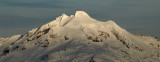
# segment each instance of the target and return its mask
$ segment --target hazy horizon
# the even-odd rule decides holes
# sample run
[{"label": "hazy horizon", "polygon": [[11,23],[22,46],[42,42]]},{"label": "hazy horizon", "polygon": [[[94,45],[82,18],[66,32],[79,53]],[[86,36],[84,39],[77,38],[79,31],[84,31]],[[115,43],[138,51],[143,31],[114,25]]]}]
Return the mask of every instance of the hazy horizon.
[{"label": "hazy horizon", "polygon": [[132,0],[134,1],[126,0],[81,0],[82,1],[74,0],[34,0],[35,1],[31,0],[1,0],[0,3],[0,37],[9,37],[13,35],[25,33],[34,28],[37,28],[44,24],[45,24],[55,19],[59,16],[60,16],[64,13],[66,13],[68,15],[74,14],[76,10],[82,10],[88,13],[91,17],[100,21],[104,21],[111,20],[115,21],[118,25],[130,32],[136,34],[141,34],[148,35],[160,38],[160,23],[160,6],[160,0]]}]

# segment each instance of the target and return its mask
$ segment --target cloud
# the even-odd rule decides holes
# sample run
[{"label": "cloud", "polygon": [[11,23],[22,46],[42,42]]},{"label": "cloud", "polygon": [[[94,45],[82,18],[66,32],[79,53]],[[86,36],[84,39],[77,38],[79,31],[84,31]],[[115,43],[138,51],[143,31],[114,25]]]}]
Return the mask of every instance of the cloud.
[{"label": "cloud", "polygon": [[23,7],[30,8],[68,8],[70,7],[66,6],[63,5],[61,4],[65,2],[54,1],[50,1],[52,2],[42,0],[36,1],[22,1],[24,0],[20,1],[16,0],[17,1],[11,1],[5,0],[7,1],[2,0],[1,2],[0,0],[0,5],[4,6],[13,7],[21,7],[25,8]]}]

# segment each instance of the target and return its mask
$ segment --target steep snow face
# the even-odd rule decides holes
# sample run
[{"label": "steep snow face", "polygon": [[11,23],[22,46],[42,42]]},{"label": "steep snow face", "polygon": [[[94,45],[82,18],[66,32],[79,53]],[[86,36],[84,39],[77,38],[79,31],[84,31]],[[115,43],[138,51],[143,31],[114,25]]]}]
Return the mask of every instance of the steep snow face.
[{"label": "steep snow face", "polygon": [[149,36],[137,35],[132,34],[128,32],[124,29],[119,26],[113,21],[110,20],[106,22],[101,22],[94,19],[89,16],[86,12],[82,11],[78,11],[73,15],[69,16],[65,14],[46,24],[45,24],[39,28],[36,28],[31,30],[27,33],[20,35],[13,36],[9,38],[0,38],[0,62],[148,62],[152,61],[155,62],[159,62],[160,60],[160,42],[159,40]]}]

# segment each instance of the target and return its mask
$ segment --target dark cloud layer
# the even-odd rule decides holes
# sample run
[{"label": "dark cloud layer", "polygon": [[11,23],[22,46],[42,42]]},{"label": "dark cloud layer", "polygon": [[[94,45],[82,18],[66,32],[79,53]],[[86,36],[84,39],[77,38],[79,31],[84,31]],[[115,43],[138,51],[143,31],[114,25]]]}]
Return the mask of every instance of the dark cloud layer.
[{"label": "dark cloud layer", "polygon": [[[21,7],[25,8],[23,7],[30,8],[65,8],[68,6],[63,7],[65,6],[59,4],[60,2],[56,1],[51,1],[55,4],[49,3],[51,2],[47,2],[43,1],[45,2],[41,1],[43,2],[39,1],[35,2],[29,1],[31,2],[25,2],[24,0],[24,2],[20,0],[20,2],[18,1],[12,1],[14,0],[10,1],[5,1],[7,0],[3,1],[0,1],[1,4],[3,4],[3,6],[7,6],[16,7]],[[61,4],[63,4],[62,2]],[[58,3],[58,4],[57,4],[57,3]]]},{"label": "dark cloud layer", "polygon": [[[156,36],[160,37],[160,29],[157,28],[160,28],[159,22],[160,24],[160,0],[0,0],[0,36],[2,37],[6,37],[10,36],[14,34],[23,33],[35,27],[38,27],[54,19],[59,16],[63,13],[67,13],[68,15],[75,14],[73,13],[77,10],[83,10],[87,12],[92,17],[102,21],[113,20],[119,25],[124,28],[133,33],[149,35]],[[21,29],[25,27],[27,29]]]}]

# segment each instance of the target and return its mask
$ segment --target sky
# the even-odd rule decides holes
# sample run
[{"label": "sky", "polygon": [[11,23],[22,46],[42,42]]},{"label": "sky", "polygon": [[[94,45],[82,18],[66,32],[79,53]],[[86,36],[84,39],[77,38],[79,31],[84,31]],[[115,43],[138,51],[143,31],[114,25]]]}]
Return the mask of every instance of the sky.
[{"label": "sky", "polygon": [[104,21],[111,20],[115,21],[118,25],[130,32],[136,34],[140,34],[152,36],[160,38],[160,0],[0,0],[0,37],[9,37],[13,35],[21,34],[25,33],[34,28],[40,27],[40,26],[49,22],[55,19],[59,16],[60,16],[64,13],[68,15],[74,14],[77,10],[82,10],[88,13],[91,17],[96,19],[100,21]]}]

